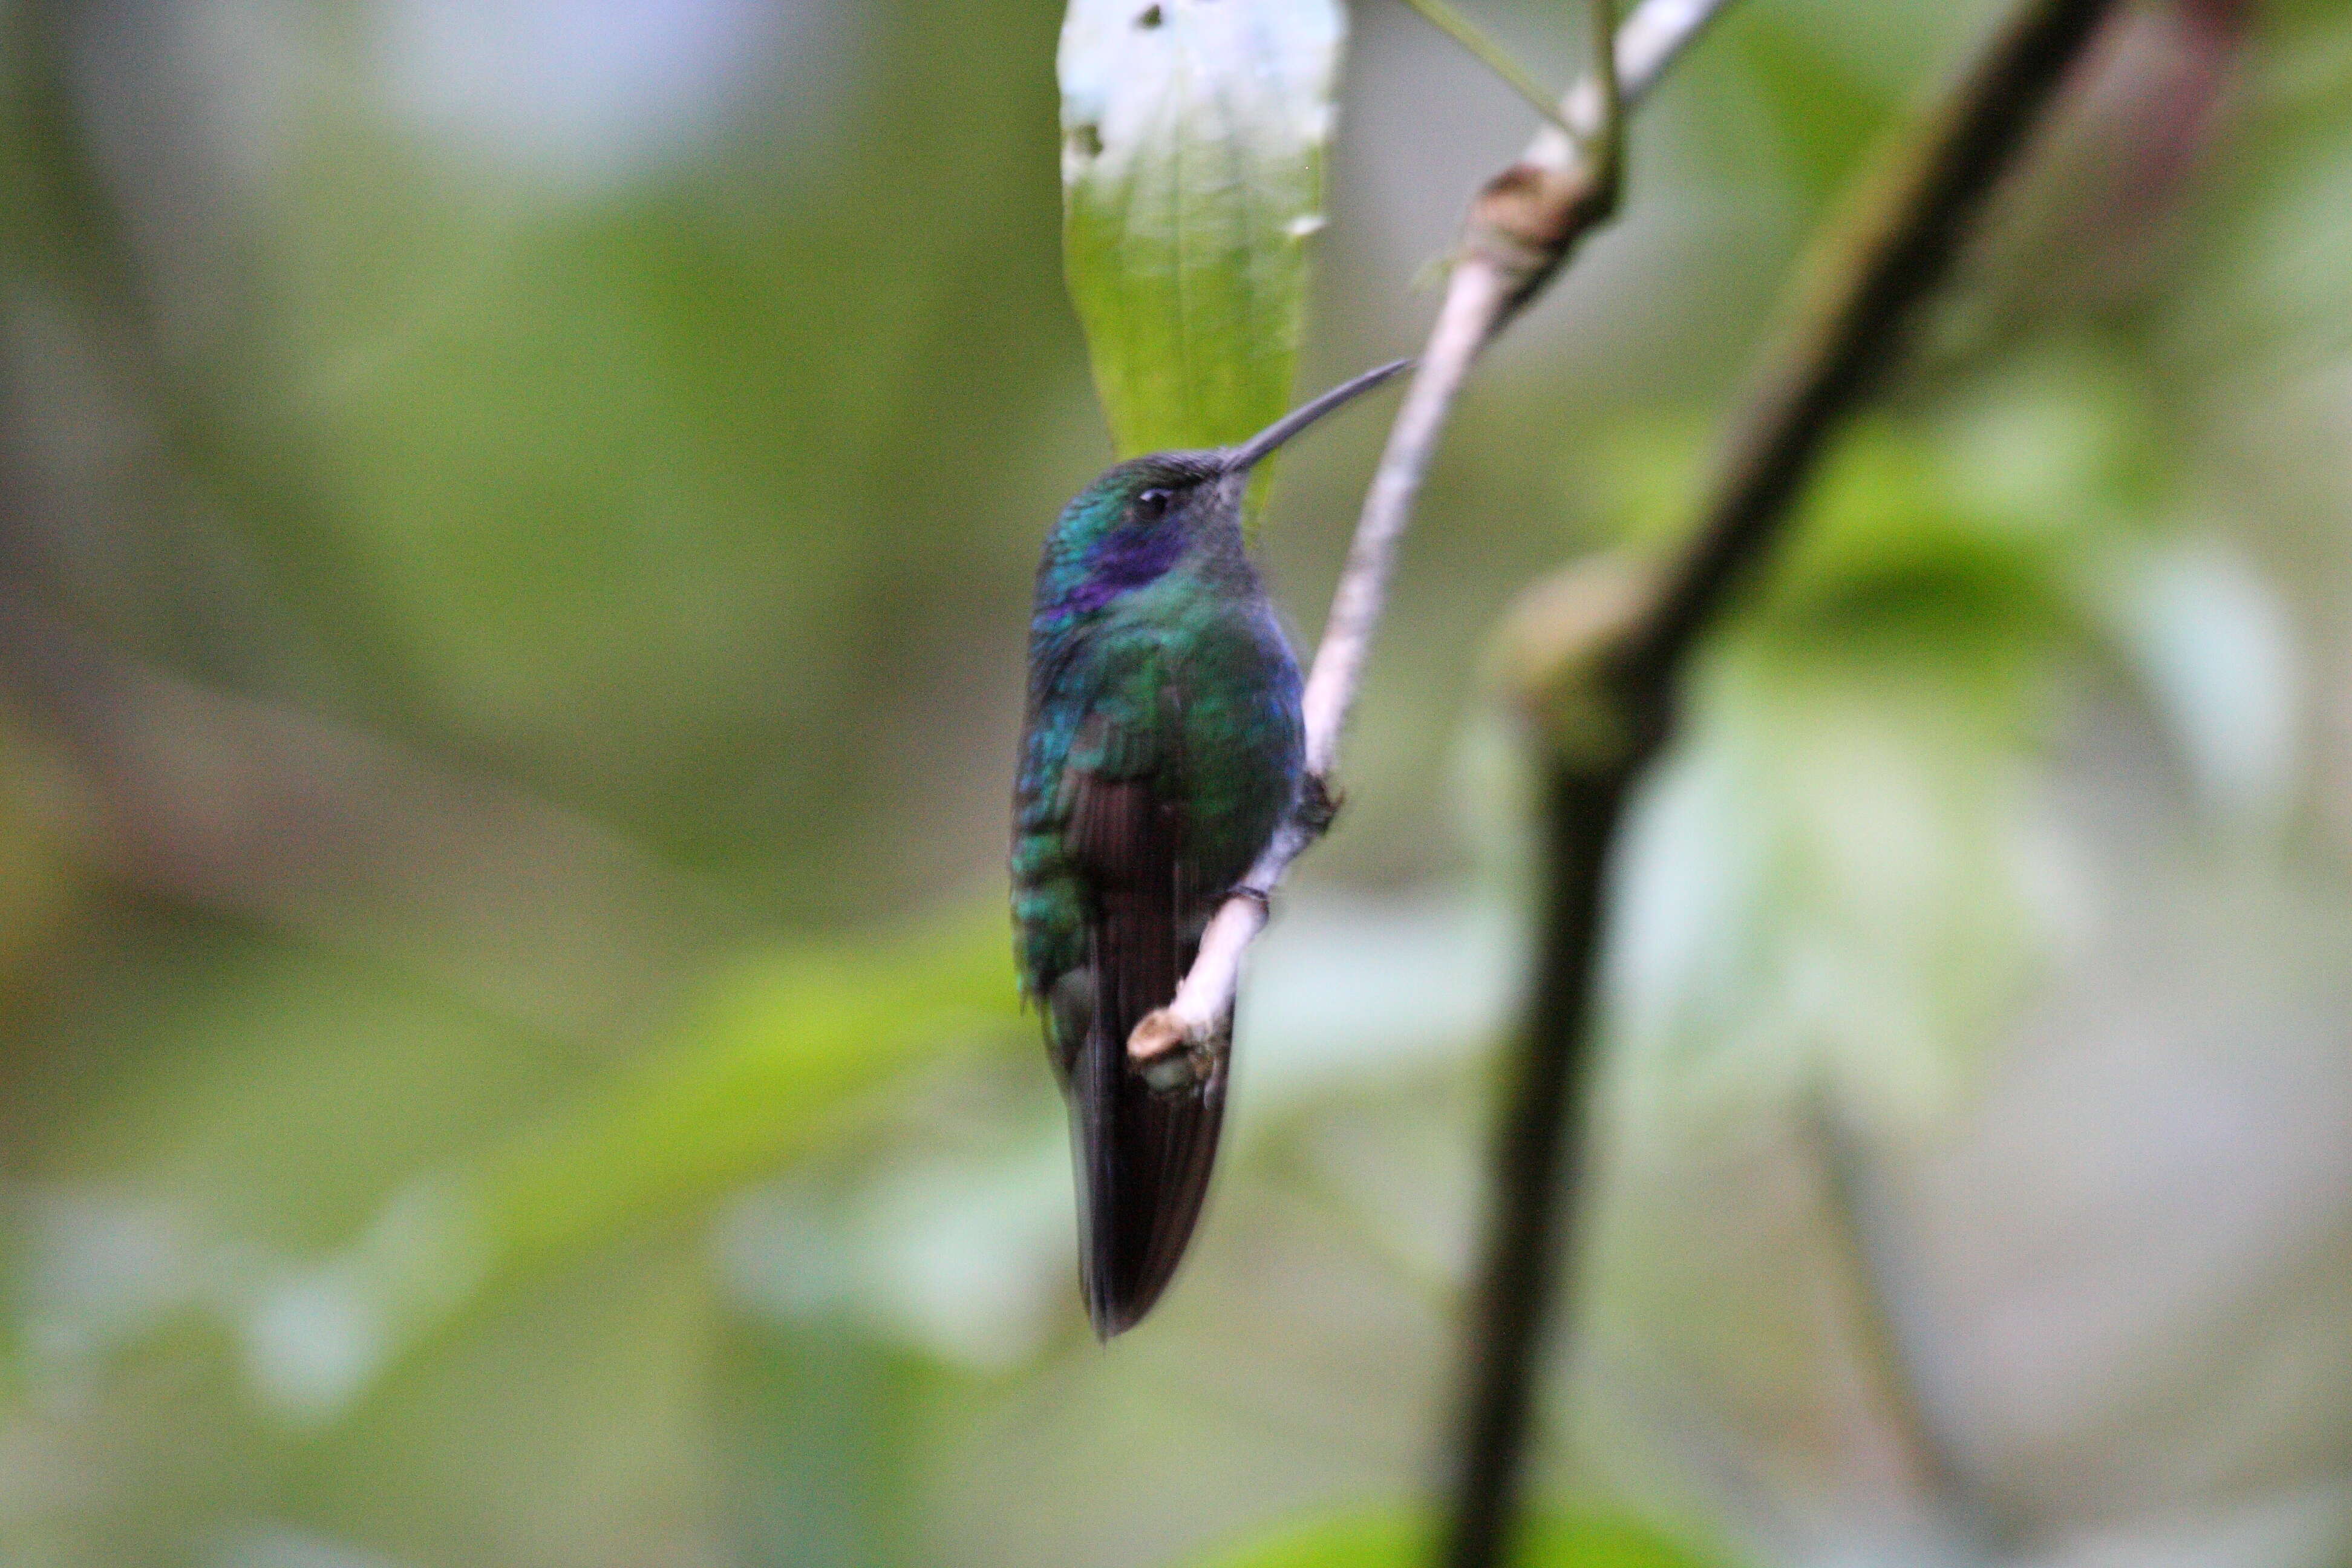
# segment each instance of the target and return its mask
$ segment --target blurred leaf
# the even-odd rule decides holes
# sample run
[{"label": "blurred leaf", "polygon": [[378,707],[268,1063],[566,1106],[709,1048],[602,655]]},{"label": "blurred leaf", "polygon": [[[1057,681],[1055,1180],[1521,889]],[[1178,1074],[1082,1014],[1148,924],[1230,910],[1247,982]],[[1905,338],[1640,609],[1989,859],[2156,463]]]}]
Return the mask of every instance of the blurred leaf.
[{"label": "blurred leaf", "polygon": [[804,1170],[762,1184],[730,1205],[716,1226],[714,1252],[730,1297],[740,1305],[785,1324],[856,1323],[876,1340],[921,1351],[937,1363],[973,1372],[999,1372],[1027,1363],[1069,1319],[1073,1234],[1069,1155],[1059,1110],[1033,1056],[1022,1050],[1016,1070],[987,1076],[1013,1094],[976,1093],[970,1075],[952,1075],[900,1096],[843,1169]]},{"label": "blurred leaf", "polygon": [[2026,647],[1919,648],[1917,626],[1846,625],[1843,649],[1765,660],[1751,645],[1718,658],[1696,694],[1688,737],[1648,789],[1628,829],[1612,963],[1621,1028],[1655,1069],[1687,1086],[1688,1075],[1804,1080],[1824,1072],[1856,1102],[1913,1121],[1938,1111],[2048,952],[2063,906],[2048,882],[2065,861],[2037,837],[2026,769],[2050,669]]},{"label": "blurred leaf", "polygon": [[1745,80],[1767,104],[1790,172],[1813,199],[1823,198],[1859,159],[1893,109],[1881,83],[1861,79],[1849,62],[1822,48],[1818,38],[1807,37],[1804,20],[1764,6],[1738,11],[1739,25],[1726,31],[1739,41],[1751,67]]},{"label": "blurred leaf", "polygon": [[1000,914],[877,945],[817,944],[757,956],[719,978],[681,1030],[682,1044],[631,1070],[611,1088],[467,1165],[422,1173],[398,1191],[356,1243],[271,1290],[248,1324],[250,1355],[261,1391],[292,1416],[332,1416],[405,1350],[501,1286],[582,1254],[651,1220],[699,1212],[721,1195],[811,1150],[837,1124],[836,1115],[959,1037],[1011,1024],[1019,1012]]},{"label": "blurred leaf", "polygon": [[1090,346],[1096,380],[1120,455],[1232,443],[1273,420],[1289,403],[1308,275],[1306,241],[1321,225],[1321,179],[1344,17],[1335,0],[1071,0],[1060,44],[1066,271]]},{"label": "blurred leaf", "polygon": [[2239,237],[2240,253],[2218,282],[2231,294],[2233,331],[2294,345],[2293,360],[2306,363],[2323,353],[2341,353],[2347,346],[2341,258],[2352,240],[2352,209],[2344,194],[2352,184],[2352,145],[2341,142],[2322,154],[2271,173],[2274,184]]},{"label": "blurred leaf", "polygon": [[[1843,438],[1804,499],[1802,520],[1728,641],[1696,676],[1691,725],[1637,813],[1626,858],[1617,962],[1623,1024],[1653,1065],[1829,1077],[1866,1101],[1907,1119],[1933,1113],[2073,923],[2086,895],[2073,855],[2051,839],[2033,794],[2060,676],[2092,652],[2118,658],[2138,678],[2209,803],[2244,820],[2277,820],[2296,771],[2297,670],[2283,610],[2252,566],[2210,537],[2167,536],[2149,521],[2172,516],[2154,413],[2114,358],[2079,343],[2049,346],[1944,409],[1918,434],[1882,419]],[[1688,508],[1658,471],[1688,447],[1677,432],[1650,425],[1621,434],[1612,487],[1645,535]]]},{"label": "blurred leaf", "polygon": [[2042,541],[2044,548],[2074,544],[2101,529],[2133,530],[2157,516],[2166,485],[2168,456],[2157,436],[2163,416],[2128,364],[2093,342],[2076,342],[2053,344],[1969,385],[1938,423],[1939,474],[1953,510],[1998,532]]},{"label": "blurred leaf", "polygon": [[2053,510],[2013,512],[1971,503],[1954,485],[1946,452],[1886,426],[1865,426],[1843,442],[1817,482],[1803,520],[1775,567],[1758,609],[1773,636],[1809,645],[1844,615],[1888,615],[1910,620],[1924,633],[1955,611],[1967,619],[1985,618],[1969,637],[2046,633],[2065,615],[2061,572],[2063,551],[2083,531],[2080,515]]},{"label": "blurred leaf", "polygon": [[[463,1564],[581,1565],[721,1561],[711,1509],[709,1384],[714,1305],[705,1263],[692,1237],[663,1236],[620,1241],[547,1288],[503,1298],[410,1363],[352,1420],[298,1446],[308,1463],[264,1473],[284,1518],[363,1548],[352,1567],[376,1568],[381,1558],[413,1568]],[[262,1429],[247,1449],[281,1457],[290,1447],[231,1377],[218,1396]],[[227,1564],[243,1559],[196,1554],[109,1559]],[[519,1545],[517,1521],[528,1521],[528,1545]]]},{"label": "blurred leaf", "polygon": [[793,1563],[798,1568],[854,1568],[892,1559],[884,1547],[890,1514],[887,1481],[898,1470],[889,1426],[906,1394],[884,1346],[852,1322],[787,1324],[730,1314],[721,1320],[715,1416],[725,1435],[724,1511],[738,1561],[746,1563]]},{"label": "blurred leaf", "polygon": [[2207,804],[2243,826],[2276,826],[2289,805],[2300,764],[2301,669],[2284,605],[2253,563],[2221,539],[2189,538],[2124,551],[2097,565],[2084,589],[2091,606],[2145,688]]},{"label": "blurred leaf", "polygon": [[[1801,646],[1817,639],[1832,620],[1849,614],[1902,613],[1897,600],[1922,609],[1965,605],[2011,632],[2044,632],[2074,616],[2066,573],[2070,553],[2115,513],[2083,503],[2084,467],[2104,451],[2105,432],[2082,433],[2079,409],[2025,432],[1964,430],[1932,442],[1889,421],[1866,421],[1839,441],[1803,500],[1804,518],[1775,558],[1749,609],[1753,624]],[[1697,503],[1689,477],[1704,469],[1705,437],[1690,426],[1643,420],[1615,432],[1603,460],[1601,490],[1627,522],[1626,535],[1654,554],[1680,536]]]},{"label": "blurred leaf", "polygon": [[[1400,1510],[1379,1513],[1360,1513],[1295,1527],[1235,1552],[1219,1553],[1202,1561],[1200,1568],[1423,1568],[1432,1561],[1435,1533],[1431,1520],[1416,1512]],[[1514,1568],[1701,1568],[1706,1561],[1631,1521],[1600,1515],[1538,1514],[1526,1521]]]},{"label": "blurred leaf", "polygon": [[[1691,1076],[1784,1084],[1825,1075],[1859,1103],[1912,1121],[1940,1110],[2064,927],[2066,857],[2052,853],[2029,787],[2062,657],[2081,646],[2082,620],[2067,574],[2086,534],[2116,513],[2078,505],[2010,505],[1957,483],[1948,449],[1878,425],[1844,440],[1806,498],[1802,522],[1734,636],[1701,664],[1682,742],[1645,790],[1627,830],[1612,963],[1618,1027],[1647,1068],[1689,1091]],[[2069,478],[2061,485],[2020,457],[2035,495],[2075,494],[2097,443],[2066,433],[2053,461]]]},{"label": "blurred leaf", "polygon": [[686,1047],[487,1163],[484,1173],[499,1230],[519,1257],[560,1253],[615,1226],[726,1191],[802,1151],[836,1109],[932,1054],[946,1040],[1017,1020],[1018,1007],[1001,911],[991,907],[985,919],[960,920],[946,929],[876,945],[830,944],[787,949],[752,958],[714,984],[709,1000],[685,1026]]}]

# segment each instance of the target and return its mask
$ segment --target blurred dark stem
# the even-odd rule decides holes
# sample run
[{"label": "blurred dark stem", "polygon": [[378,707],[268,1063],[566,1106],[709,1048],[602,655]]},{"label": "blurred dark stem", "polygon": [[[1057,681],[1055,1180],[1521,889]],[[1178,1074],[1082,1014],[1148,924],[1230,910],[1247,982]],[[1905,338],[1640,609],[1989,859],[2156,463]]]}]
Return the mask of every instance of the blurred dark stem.
[{"label": "blurred dark stem", "polygon": [[1461,1471],[1446,1561],[1462,1563],[1496,1563],[1509,1538],[1517,1499],[1517,1472],[1526,1443],[1537,1354],[1565,1238],[1560,1214],[1571,1196],[1568,1181],[1582,1163],[1570,1139],[1580,1129],[1594,1054],[1584,1048],[1601,922],[1602,857],[1587,851],[1608,839],[1620,815],[1626,779],[1556,767],[1549,772],[1544,804],[1547,896],[1538,938],[1544,959],[1507,1091],[1496,1150],[1496,1205],[1471,1330],[1468,1407],[1459,1444]]},{"label": "blurred dark stem", "polygon": [[1864,176],[1811,255],[1787,329],[1767,350],[1684,551],[1615,637],[1528,689],[1537,704],[1571,679],[1589,679],[1604,721],[1578,731],[1604,743],[1554,745],[1547,761],[1544,921],[1534,995],[1509,1074],[1496,1147],[1495,1201],[1466,1324],[1465,1394],[1444,1561],[1451,1568],[1488,1568],[1506,1560],[1515,1534],[1525,1454],[1554,1277],[1570,1251],[1566,1215],[1583,1168],[1596,1018],[1592,999],[1608,857],[1633,780],[1673,736],[1675,689],[1691,651],[1720,617],[1734,590],[1765,562],[1827,442],[1896,359],[1919,307],[1947,274],[1988,194],[2025,146],[2035,121],[2112,5],[2110,0],[2030,0],[2017,8],[1961,80]]}]

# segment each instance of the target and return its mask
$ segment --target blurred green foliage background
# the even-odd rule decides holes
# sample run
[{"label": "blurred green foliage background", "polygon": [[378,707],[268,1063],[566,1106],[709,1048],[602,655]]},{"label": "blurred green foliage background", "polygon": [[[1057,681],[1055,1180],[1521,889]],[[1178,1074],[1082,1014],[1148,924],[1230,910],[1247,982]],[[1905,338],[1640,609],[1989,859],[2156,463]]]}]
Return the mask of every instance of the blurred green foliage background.
[{"label": "blurred green foliage background", "polygon": [[[0,0],[0,1563],[37,1568],[577,1568],[1369,1561],[1437,1470],[1493,1046],[1515,1000],[1526,848],[1518,743],[1481,675],[1486,635],[1524,584],[1593,549],[1669,538],[1802,239],[1899,110],[1950,70],[1992,14],[1982,3],[1745,0],[1642,110],[1626,216],[1490,357],[1438,465],[1353,734],[1341,826],[1303,868],[1245,997],[1229,1162],[1187,1275],[1149,1325],[1104,1352],[1077,1311],[1060,1110],[1011,986],[1000,871],[1030,573],[1045,521],[1110,455],[1062,277],[1053,5],[920,5],[901,0]],[[1693,681],[1688,737],[1647,791],[1616,871],[1608,1074],[1576,1343],[1560,1347],[1542,1489],[1753,1563],[2338,1568],[2352,1558],[2352,16],[2321,0],[2154,0],[2128,11],[1982,237],[1904,379],[1815,488],[1796,548]],[[1355,5],[1302,384],[1411,350],[1464,199],[1528,133],[1525,109],[1397,4]],[[1380,432],[1355,418],[1286,458],[1260,530],[1276,593],[1311,636]],[[1564,79],[1581,26],[1559,5],[1494,0],[1478,12],[1545,79]]]}]

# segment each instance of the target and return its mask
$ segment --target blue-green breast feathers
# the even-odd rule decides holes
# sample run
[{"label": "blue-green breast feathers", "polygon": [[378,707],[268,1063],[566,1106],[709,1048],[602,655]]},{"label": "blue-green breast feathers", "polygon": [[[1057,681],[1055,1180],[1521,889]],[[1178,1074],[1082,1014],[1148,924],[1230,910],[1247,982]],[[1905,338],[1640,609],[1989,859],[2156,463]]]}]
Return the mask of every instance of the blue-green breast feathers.
[{"label": "blue-green breast feathers", "polygon": [[[1296,798],[1300,778],[1299,670],[1240,541],[1237,483],[1219,477],[1213,454],[1176,453],[1133,460],[1112,468],[1066,507],[1049,539],[1038,575],[1031,630],[1028,710],[1016,785],[1013,878],[1022,971],[1033,996],[1045,997],[1059,973],[1077,963],[1084,888],[1071,880],[1062,839],[1077,775],[1158,779],[1187,827],[1181,860],[1195,894],[1215,900],[1243,871]],[[1160,509],[1138,508],[1138,497],[1170,496]]]}]

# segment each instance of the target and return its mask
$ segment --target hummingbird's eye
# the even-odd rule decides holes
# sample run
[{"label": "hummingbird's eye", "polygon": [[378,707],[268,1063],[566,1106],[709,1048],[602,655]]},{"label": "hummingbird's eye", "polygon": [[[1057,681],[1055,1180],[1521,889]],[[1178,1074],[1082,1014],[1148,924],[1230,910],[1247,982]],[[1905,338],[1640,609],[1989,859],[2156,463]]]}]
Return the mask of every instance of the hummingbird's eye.
[{"label": "hummingbird's eye", "polygon": [[1173,502],[1173,491],[1160,488],[1150,488],[1141,491],[1137,495],[1134,504],[1135,514],[1141,520],[1153,521],[1164,516]]}]

